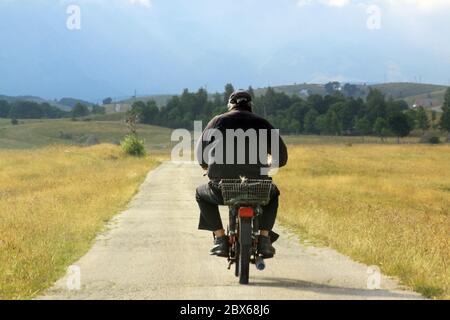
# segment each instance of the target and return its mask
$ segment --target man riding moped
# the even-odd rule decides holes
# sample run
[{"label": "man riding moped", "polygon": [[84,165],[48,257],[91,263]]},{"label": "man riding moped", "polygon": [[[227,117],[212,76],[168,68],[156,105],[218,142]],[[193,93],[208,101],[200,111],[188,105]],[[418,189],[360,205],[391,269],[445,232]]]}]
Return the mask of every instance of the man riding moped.
[{"label": "man riding moped", "polygon": [[[262,179],[269,179],[267,168],[269,164],[266,157],[271,155],[272,167],[280,168],[286,165],[288,158],[287,148],[277,130],[265,119],[253,113],[252,106],[252,96],[247,92],[239,89],[229,97],[228,112],[213,118],[206,127],[196,147],[197,158],[202,168],[206,170],[210,181],[206,184],[198,187],[196,191],[196,197],[200,210],[200,216],[199,229],[214,232],[214,246],[209,253],[221,257],[228,257],[229,251],[229,239],[225,232],[219,212],[219,205],[223,205],[224,201],[220,187],[220,182],[224,179]],[[266,258],[272,258],[276,251],[272,244],[279,236],[271,230],[274,226],[277,214],[280,191],[273,183],[268,204],[262,207],[262,213],[259,217],[259,227],[258,252]],[[235,143],[237,134],[229,135],[230,130],[244,135],[245,143]],[[222,146],[223,153],[218,162],[216,157],[218,152],[212,148],[213,144]],[[250,132],[256,134],[256,142],[246,138],[251,136]],[[259,156],[265,153],[266,158]]]}]

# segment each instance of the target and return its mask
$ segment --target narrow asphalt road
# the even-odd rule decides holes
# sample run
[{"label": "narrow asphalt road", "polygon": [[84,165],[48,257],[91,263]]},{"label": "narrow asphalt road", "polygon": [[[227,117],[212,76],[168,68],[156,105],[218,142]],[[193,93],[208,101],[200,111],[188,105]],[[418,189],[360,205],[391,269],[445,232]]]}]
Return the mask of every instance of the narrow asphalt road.
[{"label": "narrow asphalt road", "polygon": [[[67,276],[61,279],[38,299],[261,299],[265,300],[280,299],[417,299],[422,297],[413,292],[400,289],[395,280],[382,276],[380,290],[367,290],[368,267],[327,248],[319,248],[302,245],[295,236],[278,226],[277,230],[282,236],[276,244],[277,254],[276,259],[268,260],[266,270],[259,272],[252,266],[250,276],[251,285],[240,286],[232,271],[227,269],[227,260],[207,255],[212,243],[211,233],[197,231],[198,211],[194,196],[196,186],[207,181],[198,167],[192,164],[167,162],[151,172],[127,210],[114,218],[105,232],[100,235],[91,250],[75,264],[81,272],[81,290],[68,290]],[[228,211],[223,208],[222,214],[225,219]]]}]

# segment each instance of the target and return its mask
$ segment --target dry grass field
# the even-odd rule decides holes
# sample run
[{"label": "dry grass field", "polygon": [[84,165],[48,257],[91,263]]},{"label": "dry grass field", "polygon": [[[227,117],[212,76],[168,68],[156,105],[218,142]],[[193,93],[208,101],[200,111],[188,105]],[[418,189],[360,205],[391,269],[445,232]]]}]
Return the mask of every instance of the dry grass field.
[{"label": "dry grass field", "polygon": [[65,273],[66,267],[83,255],[90,247],[96,235],[110,218],[124,208],[144,179],[148,171],[158,163],[158,159],[154,157],[136,158],[125,156],[117,145],[98,145],[87,148],[63,146],[21,151],[4,150],[0,151],[0,299],[24,299],[32,297],[52,283]]},{"label": "dry grass field", "polygon": [[450,294],[450,146],[398,145],[357,145],[351,146],[311,145],[307,146],[291,146],[289,165],[274,177],[282,192],[280,220],[297,232],[300,236],[332,247],[356,260],[372,265],[377,265],[387,274],[399,277],[404,284],[428,297],[449,298]]},{"label": "dry grass field", "polygon": [[[279,221],[290,227],[304,239],[312,240],[316,243],[330,246],[358,261],[378,266],[387,274],[399,277],[404,284],[428,297],[450,298],[450,145],[430,146],[414,144],[395,145],[359,144],[349,145],[323,142],[319,144],[290,145],[290,158],[288,166],[280,171],[274,178],[282,192]],[[143,180],[148,171],[168,155],[137,158],[125,156],[119,147],[105,144],[91,147],[55,146],[24,150],[0,150],[0,299],[26,299],[34,296],[64,274],[68,266],[84,254],[91,246],[95,237],[109,219],[124,208]]]},{"label": "dry grass field", "polygon": [[[73,121],[66,119],[20,120],[20,124],[16,126],[12,126],[6,119],[0,119],[0,149],[18,149],[41,148],[50,145],[56,144],[60,145],[85,146],[88,137],[94,137],[101,143],[115,143],[122,140],[129,132],[128,128],[124,122],[119,120],[113,121]],[[147,125],[138,125],[137,127],[140,138],[144,139],[147,150],[158,152],[170,150],[171,146],[170,138],[172,130],[171,129]]]}]

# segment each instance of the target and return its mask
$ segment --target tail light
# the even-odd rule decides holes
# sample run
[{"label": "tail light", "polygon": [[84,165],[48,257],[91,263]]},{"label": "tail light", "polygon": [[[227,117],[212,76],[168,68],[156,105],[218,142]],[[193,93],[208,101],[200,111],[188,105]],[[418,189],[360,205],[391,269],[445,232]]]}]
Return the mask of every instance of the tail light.
[{"label": "tail light", "polygon": [[250,218],[254,217],[254,212],[253,208],[247,207],[242,207],[244,208],[239,208],[239,217],[246,218]]}]

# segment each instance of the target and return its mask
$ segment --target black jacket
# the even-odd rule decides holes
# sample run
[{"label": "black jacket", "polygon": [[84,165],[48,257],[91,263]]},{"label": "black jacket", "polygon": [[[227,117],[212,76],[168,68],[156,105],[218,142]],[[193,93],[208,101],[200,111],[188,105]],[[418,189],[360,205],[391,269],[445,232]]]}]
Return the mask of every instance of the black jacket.
[{"label": "black jacket", "polygon": [[[274,131],[274,127],[265,119],[245,109],[233,109],[230,112],[217,116],[210,121],[197,144],[196,151],[199,164],[204,168],[208,168],[208,177],[212,180],[216,180],[226,178],[238,178],[242,176],[249,178],[263,178],[268,176],[261,173],[261,168],[267,167],[267,154],[272,155],[272,163],[277,164],[279,168],[286,165],[288,159],[288,155],[286,146],[279,134]],[[228,129],[236,130],[241,129],[250,136],[256,137],[257,141],[247,138],[245,140],[245,147],[239,144],[236,138],[232,139],[226,134]],[[208,148],[212,149],[213,143],[218,143],[222,142],[223,148],[223,157],[215,151],[211,153],[214,157],[209,156]],[[278,142],[279,148],[279,153],[277,158],[276,151],[272,152],[272,139]],[[215,134],[212,134],[211,129],[216,129],[221,133],[222,141],[218,140]],[[265,147],[260,148],[261,144],[267,142],[267,152],[265,152]],[[228,154],[232,151],[233,141],[234,139],[234,159],[232,154]],[[215,161],[210,160],[215,157]],[[228,156],[230,161],[226,161]],[[268,132],[266,136],[264,132]]]}]

